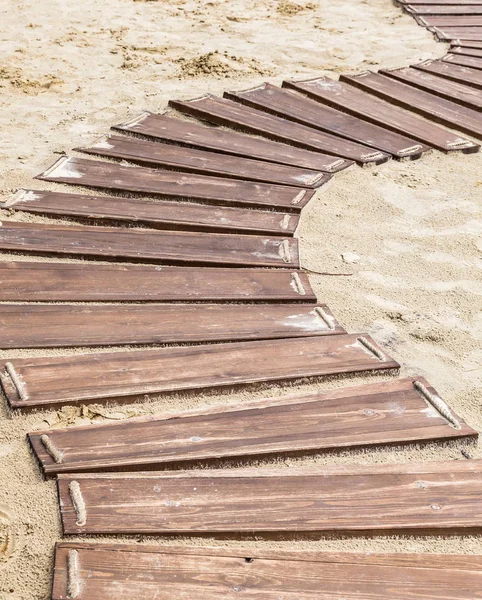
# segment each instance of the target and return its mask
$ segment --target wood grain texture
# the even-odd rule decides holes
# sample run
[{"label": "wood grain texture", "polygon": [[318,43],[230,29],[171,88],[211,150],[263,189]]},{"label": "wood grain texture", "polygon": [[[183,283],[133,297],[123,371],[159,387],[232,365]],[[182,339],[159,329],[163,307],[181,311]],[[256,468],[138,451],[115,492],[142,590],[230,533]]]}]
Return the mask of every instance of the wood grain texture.
[{"label": "wood grain texture", "polygon": [[150,165],[156,165],[164,168],[195,173],[280,184],[306,188],[318,188],[331,178],[328,174],[300,168],[244,158],[213,152],[143,140],[131,137],[115,136],[109,136],[87,147],[77,148],[78,151],[91,154],[123,159]]},{"label": "wood grain texture", "polygon": [[298,241],[292,238],[286,238],[245,235],[166,231],[132,228],[98,227],[75,225],[44,224],[3,221],[0,231],[0,249],[25,252],[96,257],[106,259],[131,260],[177,264],[186,263],[243,266],[264,266],[295,267],[299,266]]},{"label": "wood grain texture", "polygon": [[444,41],[482,41],[482,27],[462,27],[445,27],[441,28],[435,27],[430,27],[429,29],[434,32],[439,40]]},{"label": "wood grain texture", "polygon": [[469,140],[461,138],[444,128],[420,116],[359,90],[345,82],[335,81],[325,77],[300,82],[288,81],[283,82],[284,87],[297,90],[320,102],[336,107],[358,117],[363,118],[394,131],[408,135],[418,141],[429,145],[444,152],[460,151],[465,152],[475,152],[479,150],[480,146]]},{"label": "wood grain texture", "polygon": [[474,48],[459,46],[450,46],[450,54],[456,54],[462,56],[472,56],[482,58],[482,48]]},{"label": "wood grain texture", "polygon": [[363,145],[296,123],[247,107],[243,107],[232,101],[210,95],[206,95],[200,98],[187,101],[170,101],[170,106],[183,113],[217,124],[241,130],[263,136],[276,141],[283,142],[311,150],[324,152],[355,161],[360,164],[379,164],[387,161],[390,157],[386,154]]},{"label": "wood grain texture", "polygon": [[[118,473],[57,475],[64,534],[93,534],[123,533],[127,534],[269,532],[357,532],[368,531],[387,532],[480,530],[482,516],[482,460],[330,467],[308,467],[288,469],[250,469],[128,473]],[[78,483],[82,501],[85,505],[85,523],[81,525],[68,488],[74,480]]]},{"label": "wood grain texture", "polygon": [[482,15],[482,1],[478,0],[479,4],[467,4],[457,3],[453,0],[453,4],[405,4],[404,8],[407,12],[423,16],[426,15]]},{"label": "wood grain texture", "polygon": [[35,301],[102,302],[131,302],[135,301],[152,302],[175,302],[226,301],[249,302],[316,302],[316,297],[310,285],[307,275],[301,271],[280,269],[269,270],[184,267],[145,266],[113,264],[90,264],[27,262],[0,262],[0,300],[23,302]]},{"label": "wood grain texture", "polygon": [[459,40],[458,40],[454,42],[458,46],[462,48],[477,48],[482,49],[482,41]]},{"label": "wood grain texture", "polygon": [[11,406],[20,407],[48,405],[67,402],[131,397],[143,394],[281,380],[353,372],[399,368],[398,364],[375,344],[368,336],[352,335],[334,335],[302,338],[171,347],[158,349],[21,359],[14,359],[10,361],[27,391],[28,398],[22,400],[13,381],[3,367],[0,381]]},{"label": "wood grain texture", "polygon": [[409,67],[411,68],[407,68],[379,71],[384,75],[411,85],[415,87],[429,92],[437,96],[451,100],[461,105],[478,110],[482,109],[482,93],[478,90],[458,82],[449,80],[443,77]]},{"label": "wood grain texture", "polygon": [[474,69],[482,70],[482,58],[473,56],[464,56],[456,54],[449,54],[440,59],[444,62],[449,62],[447,63],[463,66]]},{"label": "wood grain texture", "polygon": [[240,103],[301,124],[328,132],[363,144],[388,153],[398,158],[418,158],[429,149],[428,146],[422,145],[409,138],[357,118],[285,89],[280,88],[269,83],[265,83],[259,86],[244,91],[234,92],[225,92],[224,97]]},{"label": "wood grain texture", "polygon": [[[49,474],[106,468],[133,468],[141,466],[161,466],[166,463],[226,457],[255,456],[272,453],[351,447],[364,445],[452,438],[478,435],[456,415],[459,424],[457,429],[449,423],[415,387],[411,378],[340,389],[327,392],[266,399],[254,402],[154,417],[143,417],[115,423],[34,432],[29,434],[29,441],[45,473]],[[54,457],[48,451],[41,439],[46,435],[58,454]],[[438,394],[424,379],[417,378],[433,394]]]},{"label": "wood grain texture", "polygon": [[443,29],[445,27],[482,27],[482,15],[475,15],[464,15],[460,16],[456,15],[431,15],[423,16],[420,20],[426,27],[439,27]]},{"label": "wood grain texture", "polygon": [[353,166],[353,161],[303,149],[269,140],[194,122],[181,120],[164,114],[155,114],[146,112],[126,123],[113,127],[119,131],[130,132],[150,137],[162,142],[207,150],[280,164],[288,165],[332,173],[340,171]]},{"label": "wood grain texture", "polygon": [[71,304],[31,305],[25,304],[3,305],[0,315],[0,348],[42,348],[176,343],[305,337],[346,333],[344,329],[339,325],[326,305],[284,304],[245,305],[229,304],[220,305],[216,304],[154,304],[79,305]]},{"label": "wood grain texture", "polygon": [[43,180],[97,188],[112,189],[150,194],[175,198],[189,198],[223,204],[241,204],[300,210],[314,195],[315,191],[293,187],[207,176],[131,166],[124,166],[110,162],[68,157],[62,157],[51,167],[36,178]]},{"label": "wood grain texture", "polygon": [[[277,555],[254,551],[255,556],[246,557],[240,548],[223,552],[216,549],[161,546],[79,543],[64,542],[56,545],[52,600],[68,600],[73,585],[77,584],[81,592],[79,600],[124,600],[136,598],[140,600],[189,600],[197,598],[208,600],[237,600],[240,594],[248,600],[337,600],[341,598],[380,600],[388,598],[395,600],[473,600],[481,597],[482,573],[481,556],[408,554],[351,554],[288,552]],[[77,570],[68,569],[69,555],[75,553]]]},{"label": "wood grain texture", "polygon": [[426,72],[473,87],[479,90],[482,90],[482,74],[480,71],[457,65],[448,63],[440,60],[428,60],[423,62],[412,65],[414,69],[420,70]]},{"label": "wood grain texture", "polygon": [[433,121],[461,131],[482,140],[482,117],[479,111],[473,110],[446,99],[438,97],[426,91],[415,88],[409,85],[377,73],[366,72],[353,76],[342,76],[343,80],[360,89],[425,117]]},{"label": "wood grain texture", "polygon": [[223,207],[204,204],[185,203],[168,201],[147,201],[116,196],[98,196],[34,190],[20,190],[13,198],[0,205],[0,208],[10,209],[43,215],[78,217],[84,219],[97,221],[133,223],[151,228],[219,232],[238,232],[260,234],[288,235],[294,233],[299,223],[299,214],[264,210],[255,210],[239,207]]}]

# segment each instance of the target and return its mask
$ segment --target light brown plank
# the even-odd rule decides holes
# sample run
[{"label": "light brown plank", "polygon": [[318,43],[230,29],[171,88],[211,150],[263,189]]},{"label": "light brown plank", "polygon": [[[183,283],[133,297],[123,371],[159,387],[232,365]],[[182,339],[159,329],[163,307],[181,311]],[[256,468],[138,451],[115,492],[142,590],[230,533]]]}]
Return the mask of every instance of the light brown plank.
[{"label": "light brown plank", "polygon": [[427,27],[435,27],[443,29],[445,27],[482,27],[482,15],[474,14],[476,15],[464,15],[460,16],[456,15],[429,15],[421,17],[417,17],[418,22]]},{"label": "light brown plank", "polygon": [[482,27],[462,27],[445,27],[441,28],[437,27],[430,27],[429,30],[434,32],[439,40],[446,41],[456,42],[465,41],[482,41]]},{"label": "light brown plank", "polygon": [[[406,600],[409,596],[415,600],[474,600],[481,597],[482,573],[480,556],[467,557],[471,568],[457,569],[466,557],[461,555],[423,555],[347,554],[319,553],[311,559],[313,553],[292,552],[273,557],[269,553],[255,552],[256,556],[245,557],[241,549],[233,549],[230,553],[208,548],[172,548],[168,546],[159,546],[82,543],[61,543],[56,546],[52,600],[70,600],[79,589],[81,600],[124,600],[135,598],[142,600],[189,600],[197,598],[208,600],[237,600],[240,595],[249,600],[336,600],[343,598],[383,600],[389,597],[394,600]],[[439,561],[441,568],[430,566],[431,561]],[[382,564],[387,560],[394,564]]]},{"label": "light brown plank", "polygon": [[405,4],[404,8],[407,12],[421,16],[428,15],[482,15],[482,0],[478,0],[479,4],[468,4],[456,3],[455,0],[452,0],[452,4],[413,4]]},{"label": "light brown plank", "polygon": [[415,463],[412,464],[329,467],[308,467],[288,469],[250,469],[125,473],[58,475],[58,484],[64,534],[93,533],[157,534],[162,533],[300,532],[304,531],[335,532],[357,532],[368,531],[387,532],[480,530],[482,515],[482,460]]},{"label": "light brown plank", "polygon": [[231,179],[131,166],[124,166],[110,162],[69,157],[62,157],[36,179],[91,187],[143,193],[175,198],[188,198],[223,204],[240,204],[297,210],[301,210],[313,196],[316,191],[293,187],[257,182],[235,180]]},{"label": "light brown plank", "polygon": [[456,54],[462,56],[472,56],[482,58],[482,48],[474,48],[459,46],[450,46],[450,54]]},{"label": "light brown plank", "polygon": [[441,60],[448,63],[463,66],[474,69],[482,70],[482,57],[467,56],[463,56],[456,54],[449,54],[441,58]]},{"label": "light brown plank", "polygon": [[292,238],[268,237],[244,235],[165,231],[135,228],[96,227],[76,225],[39,224],[8,221],[3,221],[0,230],[0,249],[34,253],[76,256],[85,256],[108,259],[131,260],[177,264],[188,263],[203,265],[265,266],[294,267],[299,266],[298,241]]},{"label": "light brown plank", "polygon": [[411,66],[416,69],[446,78],[478,89],[478,90],[482,90],[482,74],[480,71],[473,69],[448,63],[440,60],[428,60]]},{"label": "light brown plank", "polygon": [[130,397],[143,394],[291,379],[351,372],[399,368],[398,364],[375,344],[367,335],[336,335],[303,338],[214,344],[215,345],[186,346],[126,352],[96,353],[80,355],[4,360],[0,380],[11,405],[17,407],[37,406],[67,402]]},{"label": "light brown plank", "polygon": [[364,445],[451,438],[478,435],[448,408],[449,422],[434,406],[432,396],[444,403],[436,391],[423,379],[416,378],[417,388],[411,378],[334,390],[328,392],[267,399],[236,406],[227,406],[162,416],[131,419],[123,422],[29,433],[29,440],[43,470],[48,474],[106,468],[135,468],[141,466],[161,466],[165,463],[225,457],[254,456],[272,453],[351,447]]}]

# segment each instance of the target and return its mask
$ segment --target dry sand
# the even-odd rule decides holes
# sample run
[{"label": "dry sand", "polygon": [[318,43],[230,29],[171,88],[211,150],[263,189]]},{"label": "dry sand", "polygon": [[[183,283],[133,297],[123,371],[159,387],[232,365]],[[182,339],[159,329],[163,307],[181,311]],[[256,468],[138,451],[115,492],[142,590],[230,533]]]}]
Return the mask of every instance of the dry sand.
[{"label": "dry sand", "polygon": [[[168,99],[248,87],[269,80],[397,66],[443,54],[444,47],[386,0],[295,3],[287,1],[243,2],[239,0],[220,1],[46,0],[40,2],[3,0],[0,6],[2,29],[0,45],[1,127],[2,135],[0,188],[4,196],[21,186],[32,186],[31,177],[52,163],[57,155],[107,132],[109,126],[145,110],[163,110]],[[350,332],[367,331],[402,363],[402,375],[423,374],[471,425],[481,430],[480,387],[482,376],[482,258],[482,157],[445,156],[435,152],[417,163],[393,163],[371,170],[357,169],[341,175],[304,210],[300,233],[303,265],[309,269],[351,274],[347,277],[311,277],[320,301],[326,301]],[[28,430],[220,403],[348,384],[384,378],[359,376],[278,386],[263,386],[223,393],[183,394],[162,397],[139,406],[71,408],[27,414],[9,414],[2,401],[0,420],[0,600],[48,599],[54,542],[61,538],[54,482],[44,482],[24,440]],[[347,540],[339,537],[300,538],[293,540],[247,540],[243,544],[300,549],[456,552],[482,553],[482,537],[359,537]],[[464,458],[460,450],[466,448],[473,457],[482,457],[479,445],[460,442],[344,452],[273,461],[280,469],[292,464],[364,463]],[[184,539],[157,542],[238,545],[234,540]],[[1,355],[24,356],[30,353],[19,351]],[[37,187],[56,187],[36,182]]]}]

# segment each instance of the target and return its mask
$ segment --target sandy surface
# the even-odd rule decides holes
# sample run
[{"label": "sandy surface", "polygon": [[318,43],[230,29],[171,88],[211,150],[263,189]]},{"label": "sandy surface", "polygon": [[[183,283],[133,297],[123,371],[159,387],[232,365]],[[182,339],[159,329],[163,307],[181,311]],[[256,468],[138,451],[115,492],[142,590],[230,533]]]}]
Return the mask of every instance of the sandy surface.
[{"label": "sandy surface", "polygon": [[[107,132],[109,126],[145,110],[163,110],[168,99],[249,87],[262,81],[396,66],[442,54],[444,47],[387,0],[312,2],[299,6],[290,2],[193,1],[49,0],[38,2],[3,0],[0,5],[1,30],[0,41],[1,130],[2,134],[0,189],[5,196],[20,186],[32,186],[31,177],[52,163],[57,155]],[[445,156],[435,152],[417,163],[393,163],[371,170],[357,169],[341,175],[304,210],[300,231],[303,265],[309,269],[351,274],[347,277],[311,277],[320,301],[327,302],[348,331],[367,331],[403,364],[402,375],[421,374],[428,378],[459,414],[480,431],[482,424],[479,393],[482,376],[482,258],[482,156]],[[336,386],[382,378],[361,376],[279,386],[263,386],[223,393],[173,395],[152,400],[149,404],[117,407],[88,407],[12,415],[0,404],[0,600],[41,600],[49,596],[53,545],[61,537],[54,482],[43,482],[24,438],[28,430],[191,407]],[[247,545],[293,548],[397,551],[482,552],[481,537],[379,537],[374,538],[293,540],[246,540]],[[310,456],[304,459],[274,461],[281,468],[291,464],[367,463],[447,458],[464,460],[460,450],[466,448],[473,457],[482,457],[481,449],[474,443],[454,442]],[[193,542],[238,545],[237,541],[204,539]],[[7,356],[29,355],[19,350]],[[34,186],[55,188],[37,181]]]}]

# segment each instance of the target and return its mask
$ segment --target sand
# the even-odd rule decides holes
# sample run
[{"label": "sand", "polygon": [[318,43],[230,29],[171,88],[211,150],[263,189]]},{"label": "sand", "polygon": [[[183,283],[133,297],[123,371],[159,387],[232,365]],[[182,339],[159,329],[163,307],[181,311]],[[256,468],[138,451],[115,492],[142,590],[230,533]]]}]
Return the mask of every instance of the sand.
[{"label": "sand", "polygon": [[[404,65],[443,54],[445,47],[386,0],[321,2],[161,1],[106,0],[14,2],[3,1],[0,8],[2,24],[0,72],[2,148],[0,186],[3,197],[20,187],[60,188],[30,179],[67,151],[106,133],[109,127],[145,110],[162,111],[170,98],[184,98],[253,86],[267,79],[276,83],[282,79]],[[299,233],[303,267],[347,276],[310,276],[319,299],[328,304],[350,332],[367,331],[402,364],[401,375],[425,375],[458,413],[480,432],[482,425],[479,393],[482,377],[482,241],[482,156],[442,155],[436,152],[415,163],[391,163],[372,169],[356,169],[338,176],[330,188],[321,192],[304,211]],[[54,482],[43,480],[24,439],[27,430],[93,422],[288,393],[380,380],[386,376],[372,375],[238,389],[232,391],[180,394],[155,398],[141,405],[71,407],[27,414],[12,414],[0,403],[0,600],[48,599],[54,543],[61,538]],[[242,542],[245,546],[335,550],[409,551],[482,553],[482,537],[476,535],[464,537],[326,537],[283,539],[250,538]],[[293,464],[367,463],[446,459],[465,460],[461,451],[482,458],[481,446],[464,441],[338,452],[293,459],[249,462],[286,468]],[[160,539],[154,543],[185,543],[240,546],[240,542],[227,539]],[[56,353],[52,350],[3,352],[2,357]],[[0,217],[42,222],[49,219],[4,213]]]}]

